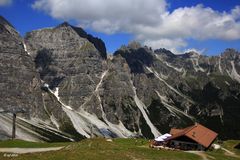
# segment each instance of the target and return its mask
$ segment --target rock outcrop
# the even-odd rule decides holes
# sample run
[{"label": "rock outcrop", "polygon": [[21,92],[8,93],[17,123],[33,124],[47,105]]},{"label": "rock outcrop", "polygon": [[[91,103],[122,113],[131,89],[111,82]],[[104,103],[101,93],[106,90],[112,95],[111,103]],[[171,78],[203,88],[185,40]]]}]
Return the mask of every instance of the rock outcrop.
[{"label": "rock outcrop", "polygon": [[[78,140],[85,137],[99,136],[108,137],[143,137],[152,138],[169,131],[170,127],[184,127],[199,122],[218,132],[221,139],[238,138],[240,134],[240,127],[234,121],[240,120],[240,55],[238,51],[229,48],[219,56],[206,56],[193,52],[186,53],[182,55],[176,55],[165,49],[153,50],[146,46],[142,47],[138,42],[132,42],[127,46],[123,46],[118,50],[111,57],[107,58],[106,49],[103,41],[88,34],[81,28],[74,27],[65,22],[54,28],[49,28],[28,32],[23,40],[7,21],[1,18],[0,52],[1,78],[1,100],[1,109],[5,110],[10,106],[25,106],[29,113],[29,117],[19,115],[18,126],[33,129],[36,133],[31,135],[41,140],[57,141],[68,140]],[[1,126],[2,135],[6,135],[11,129]],[[0,121],[7,125],[6,116],[0,115]],[[8,114],[8,123],[10,118]],[[23,135],[19,137],[24,139]]]},{"label": "rock outcrop", "polygon": [[42,117],[44,115],[38,115],[43,112],[36,113],[43,108],[41,97],[40,83],[40,79],[34,67],[35,66],[31,58],[24,50],[24,46],[21,38],[11,25],[2,17],[0,17],[0,25],[1,29],[0,40],[0,47],[1,45],[0,52],[1,56],[0,57],[0,63],[1,85],[0,89],[1,97],[0,106],[4,109],[11,110],[20,107],[23,109],[27,110],[33,115]]},{"label": "rock outcrop", "polygon": [[45,109],[44,104],[41,87],[42,86],[41,81],[39,74],[35,68],[35,64],[31,57],[28,54],[26,50],[26,46],[20,36],[10,24],[2,17],[0,17],[0,86],[0,124],[0,138],[3,139],[11,137],[12,121],[12,113],[17,113],[17,128],[16,137],[28,140],[38,141],[45,140],[43,141],[64,140],[70,140],[70,138],[67,138],[65,134],[51,127],[51,123],[49,122],[49,118]]},{"label": "rock outcrop", "polygon": [[[69,133],[69,126],[72,126],[71,132],[77,133],[86,137],[95,136],[118,137],[127,137],[133,135],[135,135],[127,129],[119,119],[119,115],[114,116],[114,113],[111,108],[115,106],[106,106],[105,101],[109,102],[106,97],[106,100],[103,95],[105,82],[109,75],[109,70],[111,70],[111,65],[106,58],[106,51],[105,46],[101,40],[85,33],[82,29],[71,26],[67,23],[63,23],[55,28],[49,29],[44,29],[31,32],[26,35],[25,40],[28,51],[34,60],[41,77],[45,84],[45,89],[47,92],[43,93],[44,97],[45,105],[49,113],[52,113],[56,120],[55,126],[64,131]],[[52,101],[50,97],[54,97],[58,103]],[[108,97],[110,105],[114,99]],[[125,112],[119,107],[121,114]],[[68,119],[69,123],[65,123],[66,119]],[[114,90],[114,85],[110,89]]]}]

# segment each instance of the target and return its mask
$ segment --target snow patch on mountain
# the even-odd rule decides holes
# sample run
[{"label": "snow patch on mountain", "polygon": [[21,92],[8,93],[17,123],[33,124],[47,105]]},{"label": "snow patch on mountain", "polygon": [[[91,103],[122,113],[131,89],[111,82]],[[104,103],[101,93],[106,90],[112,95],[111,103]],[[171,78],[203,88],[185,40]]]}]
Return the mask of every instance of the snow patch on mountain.
[{"label": "snow patch on mountain", "polygon": [[24,50],[29,56],[30,54],[27,49],[25,42],[23,40],[23,44]]}]

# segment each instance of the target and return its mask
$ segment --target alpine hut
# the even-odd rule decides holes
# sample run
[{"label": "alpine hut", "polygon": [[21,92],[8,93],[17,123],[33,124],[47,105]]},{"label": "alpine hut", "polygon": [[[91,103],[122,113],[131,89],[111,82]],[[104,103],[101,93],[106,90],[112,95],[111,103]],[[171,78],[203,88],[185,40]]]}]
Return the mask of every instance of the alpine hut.
[{"label": "alpine hut", "polygon": [[195,125],[183,129],[179,129],[173,128],[171,129],[170,133],[172,136],[167,139],[168,146],[172,148],[184,150],[206,150],[210,147],[213,142],[217,137],[218,134],[215,132],[207,128],[200,124],[196,123]]}]

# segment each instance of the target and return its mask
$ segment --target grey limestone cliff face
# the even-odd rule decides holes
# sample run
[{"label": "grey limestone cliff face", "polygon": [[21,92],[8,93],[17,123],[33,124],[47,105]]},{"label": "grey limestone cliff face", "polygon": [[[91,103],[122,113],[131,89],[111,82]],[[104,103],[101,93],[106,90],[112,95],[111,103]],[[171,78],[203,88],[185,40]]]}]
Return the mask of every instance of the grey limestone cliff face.
[{"label": "grey limestone cliff face", "polygon": [[[137,96],[136,89],[132,80],[131,69],[126,60],[120,56],[116,56],[112,59],[106,59],[105,47],[100,40],[91,36],[86,34],[81,28],[77,28],[65,23],[54,28],[38,30],[30,32],[26,35],[25,40],[27,50],[35,62],[36,67],[44,84],[44,104],[48,113],[54,117],[56,121],[54,124],[58,129],[68,133],[77,133],[86,137],[94,136],[117,137],[144,136],[156,136],[161,134],[151,122],[141,101]],[[146,128],[144,132],[140,131],[143,126]],[[147,132],[150,126],[153,131]],[[72,126],[70,130],[68,126]]]},{"label": "grey limestone cliff face", "polygon": [[[66,23],[63,23],[55,28],[38,30],[28,33],[25,38],[27,49],[35,62],[38,71],[42,80],[45,84],[44,102],[49,114],[53,114],[56,119],[55,126],[64,131],[69,133],[73,132],[86,137],[90,137],[90,135],[113,137],[125,137],[131,133],[122,123],[119,119],[126,119],[123,115],[125,114],[122,108],[122,104],[117,105],[113,97],[115,93],[109,92],[112,95],[106,95],[103,93],[108,93],[108,89],[117,93],[114,86],[106,82],[111,75],[112,65],[106,60],[106,51],[104,43],[99,39],[87,34],[80,28],[73,27]],[[134,130],[136,120],[132,120],[130,129]],[[119,113],[120,114],[116,114],[116,107]],[[72,126],[71,131],[69,131],[69,126]],[[106,85],[111,85],[111,87],[107,87]],[[69,120],[67,124],[65,120]],[[57,103],[53,99],[58,102]]]},{"label": "grey limestone cliff face", "polygon": [[44,118],[40,86],[40,78],[34,67],[35,65],[30,56],[25,52],[23,43],[21,38],[12,26],[2,17],[0,17],[0,27],[1,32],[0,37],[0,55],[1,53],[0,60],[0,86],[0,92],[1,98],[0,105],[1,109],[7,110],[11,110],[18,109],[19,107],[29,112],[32,116]]},{"label": "grey limestone cliff face", "polygon": [[[19,115],[17,121],[19,129],[18,137],[33,140],[58,141],[71,141],[94,136],[109,137],[143,137],[152,138],[169,131],[173,127],[185,127],[196,122],[200,122],[219,133],[220,138],[238,138],[240,134],[240,126],[233,122],[240,120],[240,55],[238,51],[229,48],[219,56],[206,56],[193,52],[186,53],[182,55],[176,55],[165,49],[159,49],[154,51],[150,48],[134,42],[117,50],[114,55],[107,58],[106,49],[103,41],[88,34],[82,29],[65,23],[53,28],[42,29],[30,32],[22,39],[11,25],[4,19],[0,17],[0,48],[0,73],[1,109],[5,110],[14,106],[18,108],[25,107],[29,115]],[[0,114],[0,135],[8,135],[11,130],[11,116]]]},{"label": "grey limestone cliff face", "polygon": [[76,109],[84,102],[84,97],[94,91],[93,90],[92,86],[96,85],[99,80],[99,76],[104,69],[105,71],[106,65],[105,58],[100,55],[105,53],[102,53],[95,48],[94,44],[89,41],[84,37],[79,36],[75,30],[68,24],[65,23],[53,29],[45,29],[31,32],[26,35],[25,40],[26,45],[28,51],[34,60],[37,68],[43,81],[48,84],[51,89],[59,87],[60,96],[65,103],[72,106]]},{"label": "grey limestone cliff face", "polygon": [[[154,51],[147,47],[133,47],[130,45],[121,48],[114,54],[125,58],[131,71],[133,82],[137,90],[138,96],[147,107],[150,119],[162,133],[168,131],[171,127],[186,126],[197,121],[211,128],[219,133],[220,138],[225,138],[229,137],[236,138],[238,137],[240,128],[234,122],[235,120],[239,120],[240,105],[239,74],[239,52],[232,49],[228,49],[219,56],[205,56],[192,52],[181,55],[176,55],[165,49],[161,49]],[[231,132],[230,128],[234,128]]]},{"label": "grey limestone cliff face", "polygon": [[[150,48],[146,47],[133,47],[131,43],[130,45],[123,47],[116,52],[115,51],[115,56],[123,57],[126,61],[130,69],[131,78],[132,84],[136,89],[136,94],[138,98],[145,107],[145,109],[151,123],[152,124],[147,123],[147,119],[142,118],[142,126],[140,127],[143,135],[149,137],[155,137],[154,133],[148,131],[151,131],[151,124],[154,126],[162,133],[168,132],[171,127],[184,126],[190,125],[196,121],[193,117],[184,111],[193,105],[192,99],[185,95],[180,92],[175,86],[176,84],[169,81],[171,75],[175,77],[175,82],[178,82],[177,77],[180,73],[174,71],[161,61],[158,58]],[[136,105],[138,103],[135,101]],[[176,101],[177,103],[173,102]]]},{"label": "grey limestone cliff face", "polygon": [[[44,104],[41,87],[42,86],[41,81],[39,74],[35,68],[35,64],[30,55],[27,54],[25,43],[24,45],[23,40],[20,36],[10,24],[2,17],[0,17],[0,63],[0,111],[3,113],[0,113],[0,132],[1,138],[7,138],[11,137],[12,121],[12,113],[16,112],[17,114],[17,126],[16,137],[27,140],[38,141],[70,140],[66,134],[59,131],[51,127],[50,117],[48,115],[45,108],[44,109]],[[18,113],[20,111],[24,111],[26,113]]]},{"label": "grey limestone cliff face", "polygon": [[[2,17],[0,17],[0,100],[0,110],[10,112],[10,113],[1,114],[0,117],[1,120],[0,131],[6,133],[5,136],[11,136],[11,132],[6,132],[11,128],[11,120],[8,115],[12,112],[21,111],[27,112],[21,116],[28,118],[32,117],[38,118],[45,119],[46,117],[43,106],[40,86],[40,77],[35,69],[35,65],[31,58],[25,51],[23,42],[21,38],[12,26]],[[17,133],[17,137],[20,137],[21,135]],[[7,122],[3,120],[7,118]],[[7,125],[6,123],[10,123]]]},{"label": "grey limestone cliff face", "polygon": [[142,117],[141,113],[136,104],[134,100],[134,90],[131,78],[132,78],[130,71],[130,69],[125,59],[120,56],[114,56],[114,58],[113,59],[108,61],[108,74],[102,85],[103,90],[102,95],[103,102],[103,107],[106,114],[107,120],[108,118],[112,123],[117,124],[120,122],[129,130],[140,135],[141,135],[140,129],[141,127],[141,117]]}]

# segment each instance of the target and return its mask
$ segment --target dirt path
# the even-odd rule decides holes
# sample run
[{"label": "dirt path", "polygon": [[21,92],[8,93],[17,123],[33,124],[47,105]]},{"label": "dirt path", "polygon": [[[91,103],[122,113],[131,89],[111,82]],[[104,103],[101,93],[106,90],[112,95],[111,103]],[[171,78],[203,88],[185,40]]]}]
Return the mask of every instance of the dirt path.
[{"label": "dirt path", "polygon": [[52,151],[56,151],[61,149],[65,147],[50,147],[48,148],[0,148],[0,152],[9,153],[14,153],[19,154],[30,153],[43,152]]},{"label": "dirt path", "polygon": [[209,160],[209,158],[214,159],[215,159],[215,158],[208,155],[203,151],[186,151],[186,152],[195,154],[201,157],[202,159],[203,160]]},{"label": "dirt path", "polygon": [[[201,160],[206,160],[215,159],[215,158],[209,155],[208,155],[203,151],[186,151],[186,152],[195,154],[201,157],[203,159]],[[240,156],[236,155],[234,152],[230,151],[225,148],[221,147],[221,149],[226,153],[223,153],[227,156],[238,158],[240,158]]]},{"label": "dirt path", "polygon": [[225,155],[237,158],[240,158],[240,156],[236,155],[234,152],[230,151],[225,148],[221,147],[222,150],[226,152],[224,153]]}]

